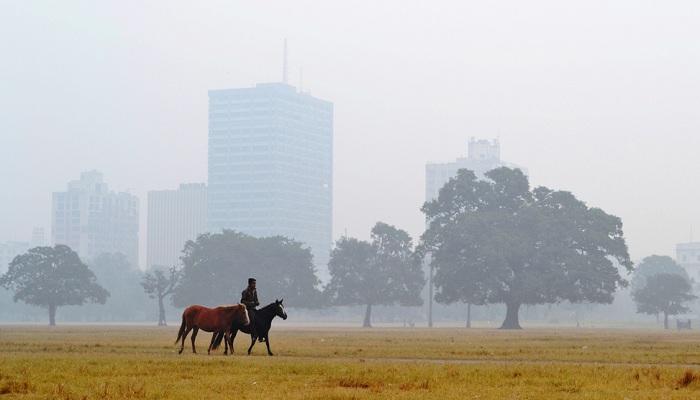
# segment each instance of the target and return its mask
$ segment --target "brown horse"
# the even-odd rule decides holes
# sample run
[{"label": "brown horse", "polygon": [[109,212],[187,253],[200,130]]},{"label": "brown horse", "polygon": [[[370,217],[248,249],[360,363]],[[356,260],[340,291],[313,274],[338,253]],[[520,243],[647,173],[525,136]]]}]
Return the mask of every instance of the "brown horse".
[{"label": "brown horse", "polygon": [[[181,326],[175,344],[182,340],[179,353],[183,352],[185,339],[192,329],[192,335],[191,340],[193,353],[196,353],[195,340],[199,329],[209,332],[220,332],[224,333],[228,336],[232,326],[237,323],[245,326],[249,325],[250,321],[246,307],[240,303],[233,305],[219,306],[215,308],[210,308],[198,305],[193,305],[186,308],[183,313]],[[224,354],[228,354],[227,348]],[[211,350],[211,345],[209,351]]]}]

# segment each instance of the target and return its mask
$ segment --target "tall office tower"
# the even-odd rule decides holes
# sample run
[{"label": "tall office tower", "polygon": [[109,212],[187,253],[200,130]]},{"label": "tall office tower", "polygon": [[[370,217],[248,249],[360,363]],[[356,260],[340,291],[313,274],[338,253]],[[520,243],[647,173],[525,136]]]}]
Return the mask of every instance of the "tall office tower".
[{"label": "tall office tower", "polygon": [[685,243],[680,243],[676,245],[676,260],[681,266],[685,268],[690,277],[696,281],[700,281],[700,242],[689,242]]},{"label": "tall office tower", "polygon": [[123,253],[134,267],[138,267],[139,200],[136,196],[123,192],[117,193],[109,190],[107,183],[103,182],[102,174],[97,171],[82,172],[80,179],[68,183],[66,192],[53,192],[52,226],[51,231],[53,244],[66,244],[77,252],[83,261],[88,261],[102,253]]},{"label": "tall office tower", "polygon": [[332,182],[333,104],[300,92],[285,83],[270,83],[248,88],[217,90],[209,91],[208,226],[210,230],[232,229],[258,237],[281,235],[303,242],[312,249],[314,260],[322,278],[326,277],[326,268],[332,243]]},{"label": "tall office tower", "polygon": [[185,244],[188,240],[195,240],[198,236],[206,231],[207,190],[205,183],[194,183],[190,184],[181,184],[177,190],[148,191],[147,238],[147,268],[155,266],[169,267],[180,263],[180,257]]},{"label": "tall office tower", "polygon": [[425,201],[429,201],[438,197],[439,191],[449,179],[456,176],[459,169],[468,169],[474,171],[479,178],[483,178],[484,174],[490,170],[504,166],[512,168],[520,168],[527,174],[526,170],[513,164],[503,162],[500,158],[500,144],[497,139],[489,140],[471,138],[468,143],[467,153],[467,157],[461,157],[452,162],[442,163],[426,163],[426,172]]}]

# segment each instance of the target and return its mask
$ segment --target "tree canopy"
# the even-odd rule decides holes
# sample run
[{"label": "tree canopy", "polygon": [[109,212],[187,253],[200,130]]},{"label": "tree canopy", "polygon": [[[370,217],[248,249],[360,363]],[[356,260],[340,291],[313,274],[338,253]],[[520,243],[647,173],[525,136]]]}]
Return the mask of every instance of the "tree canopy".
[{"label": "tree canopy", "polygon": [[673,259],[668,256],[651,255],[643,259],[635,268],[633,277],[631,281],[631,287],[632,291],[643,288],[646,284],[647,277],[663,273],[680,275],[690,283],[690,278],[686,270]]},{"label": "tree canopy", "polygon": [[181,259],[183,264],[181,281],[175,289],[172,303],[180,308],[192,304],[202,304],[212,306],[239,302],[241,292],[245,287],[249,277],[257,277],[259,293],[263,299],[284,298],[286,303],[295,307],[314,307],[320,304],[320,293],[316,287],[320,283],[315,273],[311,251],[301,243],[281,236],[257,238],[230,230],[225,230],[220,233],[208,233],[201,235],[194,241],[188,241],[185,245]]},{"label": "tree canopy", "polygon": [[684,304],[697,298],[692,292],[692,288],[688,280],[679,274],[671,273],[659,273],[647,277],[646,282],[644,287],[636,289],[632,293],[633,298],[637,306],[637,312],[646,314],[657,315],[663,312],[664,318],[664,327],[668,330],[668,315],[677,315],[691,310]]},{"label": "tree canopy", "polygon": [[478,179],[473,171],[461,170],[441,188],[437,199],[425,203],[422,209],[427,218],[428,228],[423,235],[419,251],[423,254],[431,253],[431,263],[435,271],[436,300],[445,303],[460,301],[476,304],[505,303],[507,310],[502,328],[520,328],[518,314],[521,304],[543,304],[563,301],[578,302],[611,303],[617,287],[627,284],[618,271],[618,264],[630,271],[632,267],[623,235],[621,220],[597,208],[591,208],[568,192],[539,187],[531,190],[528,179],[520,170],[503,167],[486,172],[485,179]]},{"label": "tree canopy", "polygon": [[93,272],[82,262],[77,254],[66,245],[57,245],[53,247],[36,247],[29,250],[24,254],[16,256],[10,264],[7,272],[0,277],[0,285],[14,291],[14,301],[21,301],[29,304],[48,308],[50,325],[55,325],[55,315],[57,307],[69,305],[81,305],[87,302],[104,304],[110,293],[99,285]]},{"label": "tree canopy", "polygon": [[378,222],[371,231],[371,243],[353,238],[344,237],[337,241],[329,262],[329,269],[331,280],[325,290],[335,305],[366,305],[364,326],[371,326],[371,306],[376,305],[388,305],[397,304],[407,306],[416,306],[422,304],[420,293],[425,283],[424,275],[421,266],[420,259],[414,256],[412,239],[407,232],[382,222]]}]

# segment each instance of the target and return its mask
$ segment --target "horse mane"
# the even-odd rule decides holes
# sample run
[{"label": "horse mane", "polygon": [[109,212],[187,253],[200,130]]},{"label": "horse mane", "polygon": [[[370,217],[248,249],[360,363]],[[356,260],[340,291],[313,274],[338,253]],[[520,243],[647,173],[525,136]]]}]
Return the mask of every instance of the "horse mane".
[{"label": "horse mane", "polygon": [[276,305],[276,302],[273,302],[259,309],[258,312],[263,311],[270,311],[268,310]]}]

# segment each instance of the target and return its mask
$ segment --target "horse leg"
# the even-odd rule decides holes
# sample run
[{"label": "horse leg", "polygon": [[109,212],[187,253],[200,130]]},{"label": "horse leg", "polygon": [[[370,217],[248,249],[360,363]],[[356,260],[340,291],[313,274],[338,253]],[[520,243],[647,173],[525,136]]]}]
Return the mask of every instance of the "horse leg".
[{"label": "horse leg", "polygon": [[210,355],[210,352],[213,346],[213,345],[218,333],[216,332],[215,331],[212,335],[212,336],[209,347],[208,348],[207,354]]},{"label": "horse leg", "polygon": [[251,334],[251,344],[248,350],[248,355],[250,355],[253,348],[256,342],[257,337]]},{"label": "horse leg", "polygon": [[232,355],[234,352],[234,347],[233,345],[235,337],[237,333],[237,330],[233,330],[230,335],[229,338],[229,345]]},{"label": "horse leg", "polygon": [[181,347],[178,353],[179,354],[181,354],[183,352],[184,348],[184,343],[186,339],[192,328],[191,327],[187,327],[182,337]]},{"label": "horse leg", "polygon": [[191,340],[193,353],[196,354],[195,342],[197,334],[199,329],[198,327],[194,327],[193,330]]},{"label": "horse leg", "polygon": [[267,347],[267,351],[269,356],[273,356],[274,354],[272,353],[270,349],[269,338],[269,334],[267,335],[265,335],[265,342]]},{"label": "horse leg", "polygon": [[224,355],[228,355],[229,345],[228,346],[229,340],[229,333],[228,331],[224,333],[224,340],[223,338],[225,345],[225,350]]}]

